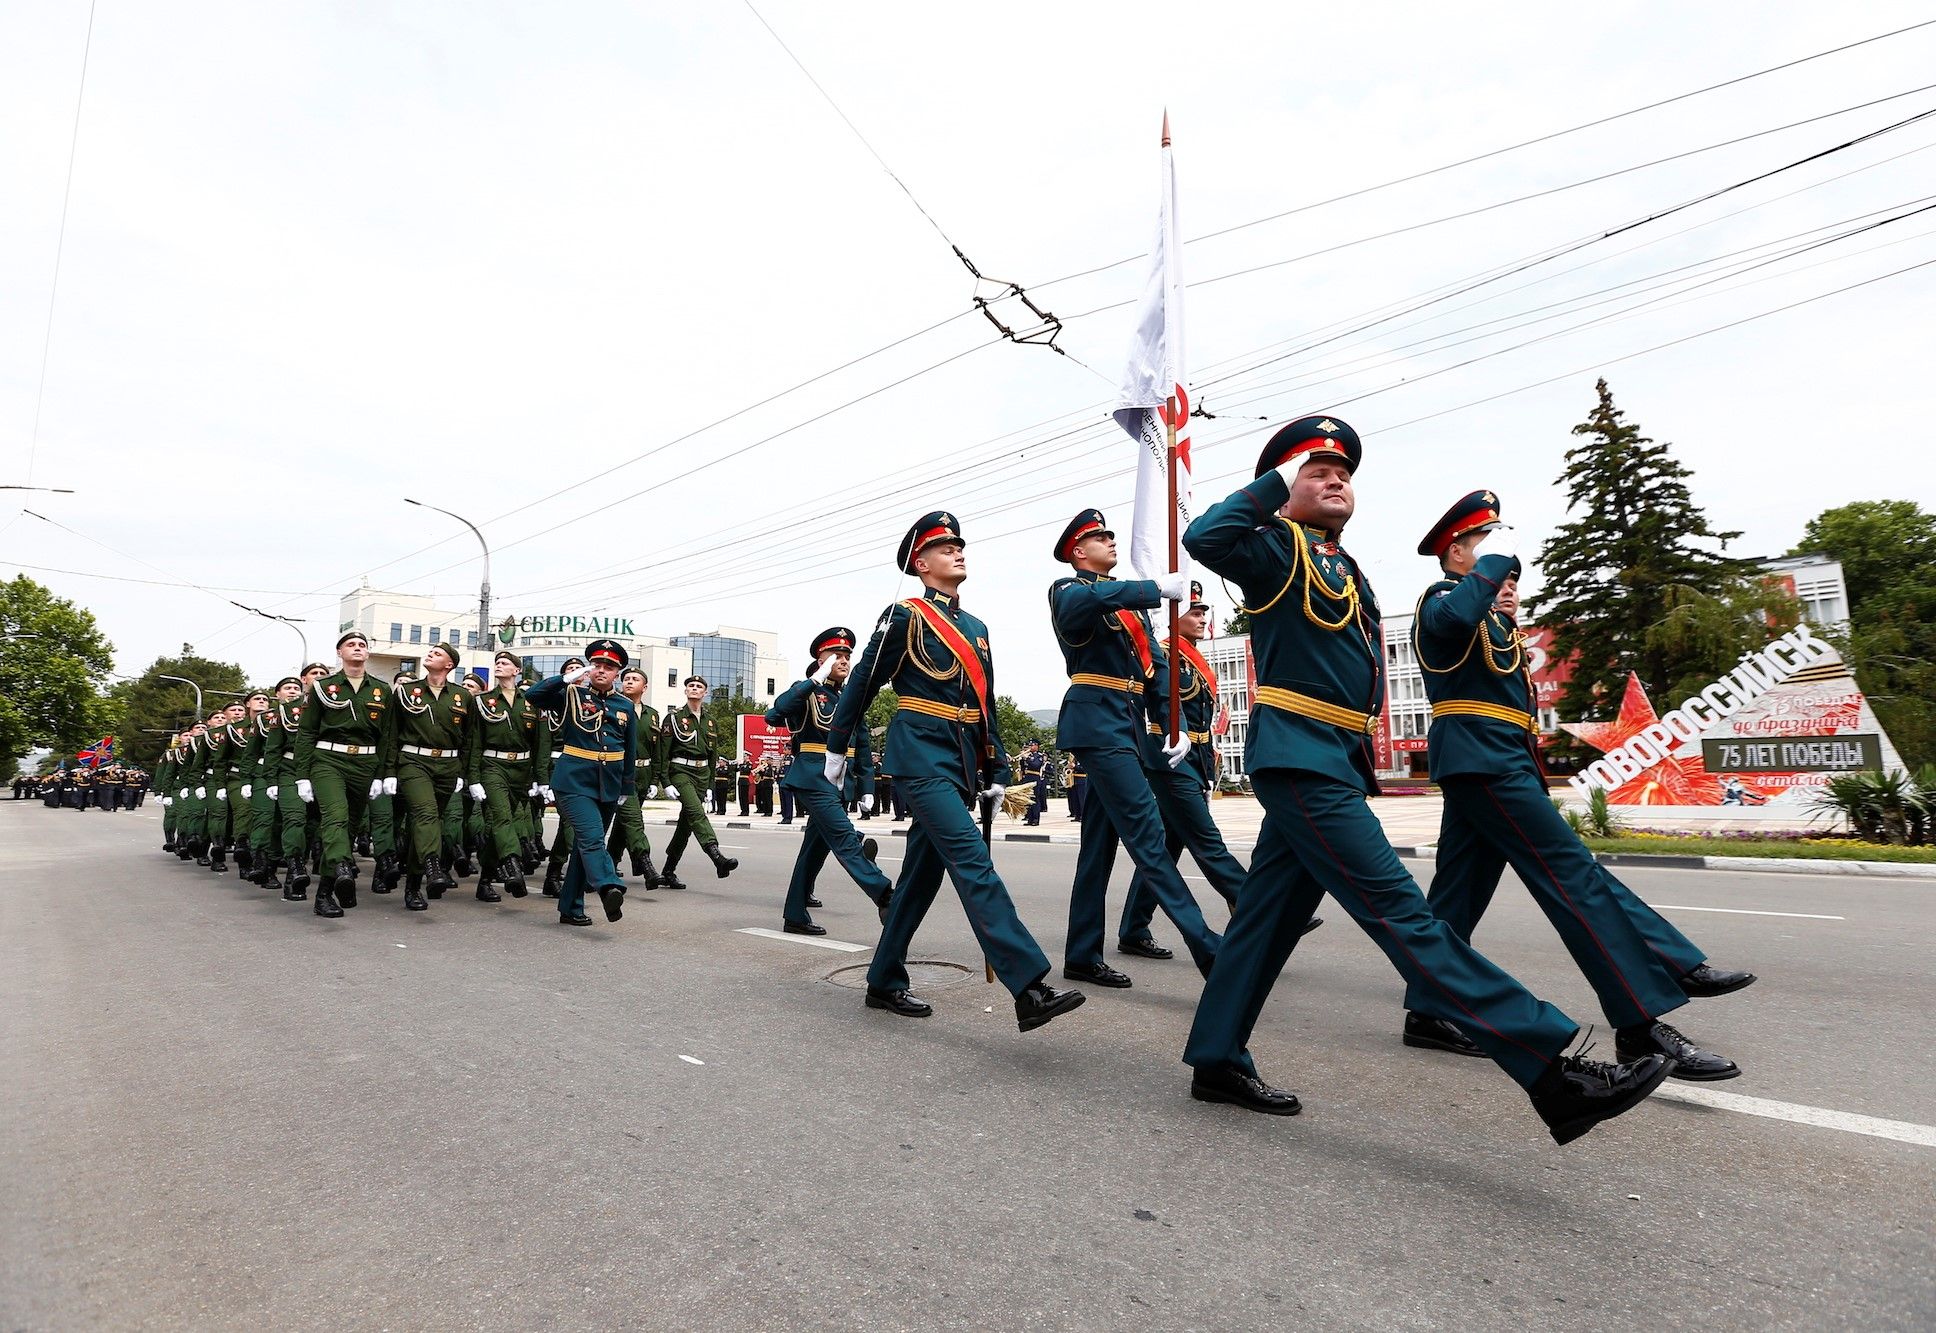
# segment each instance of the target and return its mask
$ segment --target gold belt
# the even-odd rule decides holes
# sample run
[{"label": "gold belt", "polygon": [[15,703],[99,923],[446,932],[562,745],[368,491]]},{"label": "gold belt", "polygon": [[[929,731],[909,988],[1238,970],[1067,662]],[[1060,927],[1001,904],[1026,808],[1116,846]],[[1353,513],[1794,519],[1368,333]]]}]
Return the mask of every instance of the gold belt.
[{"label": "gold belt", "polygon": [[1538,732],[1535,720],[1529,713],[1502,705],[1466,700],[1453,700],[1431,704],[1431,712],[1434,719],[1447,716],[1474,716],[1504,722],[1532,733]]},{"label": "gold belt", "polygon": [[568,745],[561,748],[564,754],[576,758],[597,762],[613,762],[623,760],[624,751],[597,751]]},{"label": "gold belt", "polygon": [[899,700],[898,710],[914,712],[964,724],[980,723],[982,715],[978,709],[962,706],[950,706],[915,698],[904,697]]},{"label": "gold belt", "polygon": [[799,747],[800,753],[826,753],[827,748],[824,743],[802,742]]},{"label": "gold belt", "polygon": [[1285,689],[1260,685],[1256,691],[1257,701],[1262,704],[1369,737],[1377,733],[1378,715],[1355,711]]},{"label": "gold belt", "polygon": [[372,754],[377,751],[378,746],[374,744],[365,744],[359,745],[338,743],[318,740],[315,744],[318,749],[351,755]]},{"label": "gold belt", "polygon": [[1121,692],[1140,694],[1144,691],[1143,682],[1092,673],[1071,673],[1070,680],[1072,684],[1093,686]]},{"label": "gold belt", "polygon": [[[1194,743],[1208,743],[1211,738],[1209,731],[1189,731],[1184,733]],[[1156,735],[1168,735],[1167,728],[1151,723],[1148,727],[1149,734]]]}]

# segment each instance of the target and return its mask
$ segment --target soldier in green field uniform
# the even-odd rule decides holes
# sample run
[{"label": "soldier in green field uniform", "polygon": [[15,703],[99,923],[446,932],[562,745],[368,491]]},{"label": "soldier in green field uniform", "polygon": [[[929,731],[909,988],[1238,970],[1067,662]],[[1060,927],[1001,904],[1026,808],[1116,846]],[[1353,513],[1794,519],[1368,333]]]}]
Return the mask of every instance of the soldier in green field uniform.
[{"label": "soldier in green field uniform", "polygon": [[518,688],[522,665],[516,654],[501,649],[493,658],[494,688],[477,696],[473,702],[467,776],[473,794],[483,791],[481,805],[487,830],[483,853],[486,874],[495,873],[514,898],[527,895],[520,856],[528,852],[530,833],[530,792],[535,789],[535,751],[545,737],[539,714]]},{"label": "soldier in green field uniform", "polygon": [[[279,682],[269,715],[273,718],[264,741],[266,753],[260,781],[266,783],[267,812],[264,818],[276,825],[277,854],[284,872],[280,893],[284,901],[306,900],[309,880],[307,814],[312,808],[298,794],[294,770],[294,748],[303,707],[304,681],[297,677],[286,677]],[[257,881],[268,887],[275,883],[273,862],[267,879]]]},{"label": "soldier in green field uniform", "polygon": [[[173,853],[176,849],[176,837],[179,816],[176,804],[177,774],[182,736],[171,737],[154,770],[154,782],[163,811],[164,852]],[[19,799],[19,787],[17,778],[15,799]]]},{"label": "soldier in green field uniform", "polygon": [[[543,896],[558,898],[573,839],[571,825],[561,817],[548,853],[546,871],[542,888]],[[547,805],[552,799],[547,775],[538,777],[538,790],[534,795],[533,827],[541,848],[543,843],[543,817]],[[557,738],[564,723],[563,713],[547,709],[540,709],[540,726],[545,733],[547,753],[555,754],[558,744]],[[567,657],[561,668],[561,674],[569,674],[587,665],[582,657]]]},{"label": "soldier in green field uniform", "polygon": [[229,846],[234,850],[238,875],[245,880],[252,878],[253,856],[251,845],[253,822],[251,805],[245,789],[251,788],[251,755],[255,737],[254,718],[268,707],[267,695],[258,691],[248,694],[240,706],[232,705],[228,708],[229,723],[225,730],[226,770],[221,779],[230,822]]},{"label": "soldier in green field uniform", "polygon": [[663,889],[682,889],[686,887],[676,876],[676,866],[689,840],[696,837],[722,879],[739,866],[737,860],[721,854],[716,835],[704,810],[704,792],[718,760],[731,742],[725,723],[703,708],[709,686],[703,677],[695,675],[684,680],[685,705],[667,713],[661,722],[659,732],[660,771],[673,788],[681,804],[681,811],[666,853],[666,862],[658,884]]},{"label": "soldier in green field uniform", "polygon": [[[494,877],[489,873],[490,856],[480,854],[486,840],[481,797],[473,797],[470,792],[467,763],[464,786],[446,808],[443,826],[443,847],[446,864],[457,878],[469,877],[476,868],[472,859],[473,851],[479,851],[484,872],[480,877],[480,887],[491,883]],[[474,717],[474,701],[486,687],[475,674],[465,673],[456,680],[473,702],[470,711]]]},{"label": "soldier in green field uniform", "polygon": [[228,867],[226,858],[231,842],[233,813],[230,809],[229,779],[232,771],[240,766],[236,753],[245,742],[237,730],[246,713],[245,705],[236,702],[215,713],[211,719],[203,787],[207,792],[205,808],[209,839],[208,866],[214,873],[226,873]]},{"label": "soldier in green field uniform", "polygon": [[664,780],[658,742],[659,717],[656,710],[644,702],[647,680],[643,670],[629,666],[621,674],[619,684],[621,694],[632,702],[638,717],[639,734],[642,739],[635,762],[636,782],[634,791],[620,805],[607,838],[608,851],[615,862],[622,846],[629,854],[632,874],[643,879],[643,887],[649,890],[657,888],[658,874],[652,863],[650,843],[643,822],[642,800],[657,793]]},{"label": "soldier in green field uniform", "polygon": [[206,866],[206,824],[204,775],[206,767],[207,723],[198,722],[187,731],[185,743],[181,744],[176,773],[177,797],[182,807],[177,826],[176,855],[180,860],[192,860]]},{"label": "soldier in green field uniform", "polygon": [[363,669],[369,654],[367,638],[359,631],[349,631],[336,644],[342,668],[316,682],[306,700],[298,731],[294,762],[299,796],[318,805],[324,872],[312,909],[321,917],[339,917],[358,902],[350,834],[369,804],[378,796],[396,793],[396,777],[385,768],[392,706],[391,688],[368,677]]},{"label": "soldier in green field uniform", "polygon": [[[443,861],[444,826],[448,808],[464,787],[470,696],[449,674],[459,663],[458,651],[447,642],[429,646],[423,657],[424,676],[396,684],[390,727],[389,766],[397,775],[399,821],[405,858],[405,907],[413,912],[427,910],[428,898],[439,898],[457,883]],[[495,890],[480,884],[478,899],[493,902],[500,900]]]},{"label": "soldier in green field uniform", "polygon": [[[263,695],[264,708],[252,712],[244,770],[247,780],[242,787],[250,815],[250,867],[244,878],[263,887],[275,887],[280,851],[280,826],[273,799],[269,793],[275,771],[279,768],[282,743],[279,718],[270,699]],[[295,684],[294,678],[286,678],[287,684]]]}]

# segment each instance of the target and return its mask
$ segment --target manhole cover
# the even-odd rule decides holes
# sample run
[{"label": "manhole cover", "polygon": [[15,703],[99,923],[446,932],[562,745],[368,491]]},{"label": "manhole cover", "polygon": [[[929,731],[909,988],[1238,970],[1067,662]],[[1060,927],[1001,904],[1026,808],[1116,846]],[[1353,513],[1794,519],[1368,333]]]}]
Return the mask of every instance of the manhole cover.
[{"label": "manhole cover", "polygon": [[[983,976],[983,969],[941,960],[910,960],[905,964],[910,980],[910,988],[916,996],[922,993],[979,979]],[[865,989],[869,964],[861,963],[838,968],[824,978],[835,985],[853,989]]]}]

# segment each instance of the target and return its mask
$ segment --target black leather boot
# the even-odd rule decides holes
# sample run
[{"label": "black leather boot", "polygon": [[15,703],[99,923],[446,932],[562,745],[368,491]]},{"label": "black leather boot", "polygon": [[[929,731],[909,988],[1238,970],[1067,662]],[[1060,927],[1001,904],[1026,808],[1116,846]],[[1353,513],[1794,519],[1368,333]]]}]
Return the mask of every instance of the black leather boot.
[{"label": "black leather boot", "polygon": [[717,876],[722,879],[728,877],[739,865],[738,859],[724,856],[717,844],[709,844],[702,849],[715,866]]},{"label": "black leather boot", "polygon": [[541,889],[542,896],[555,899],[559,897],[562,881],[562,872],[555,867],[548,868]]},{"label": "black leather boot", "polygon": [[431,899],[441,898],[446,891],[457,887],[457,881],[438,857],[431,857],[426,861],[425,880]]},{"label": "black leather boot", "polygon": [[407,911],[426,911],[429,904],[423,892],[420,875],[412,874],[406,877],[405,884],[404,901]]},{"label": "black leather boot", "polygon": [[490,903],[500,902],[503,896],[492,886],[488,880],[480,880],[475,891],[475,895],[478,901]]},{"label": "black leather boot", "polygon": [[319,885],[314,904],[313,910],[316,915],[328,918],[337,918],[344,915],[343,909],[336,901],[330,881],[326,880]]},{"label": "black leather boot", "polygon": [[333,872],[333,883],[325,881],[333,891],[335,902],[345,909],[354,908],[358,903],[355,867],[351,861],[345,860],[337,864]]},{"label": "black leather boot", "polygon": [[648,891],[656,889],[659,885],[660,876],[649,852],[638,859],[635,865],[635,873],[641,877],[641,887]]},{"label": "black leather boot", "polygon": [[377,859],[373,875],[373,886],[377,891],[386,893],[394,890],[402,878],[403,870],[401,859],[393,849],[382,854]]},{"label": "black leather boot", "polygon": [[307,872],[301,868],[299,861],[292,861],[288,867],[280,895],[284,901],[300,901],[306,899],[309,880]]},{"label": "black leather boot", "polygon": [[505,890],[512,898],[523,899],[528,893],[526,882],[517,861],[512,859],[500,863],[497,874]]}]

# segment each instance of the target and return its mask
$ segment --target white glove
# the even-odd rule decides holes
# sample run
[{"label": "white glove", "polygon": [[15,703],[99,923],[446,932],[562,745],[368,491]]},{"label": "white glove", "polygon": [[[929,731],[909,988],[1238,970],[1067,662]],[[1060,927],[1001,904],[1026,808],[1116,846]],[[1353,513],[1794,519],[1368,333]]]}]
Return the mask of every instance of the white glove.
[{"label": "white glove", "polygon": [[551,802],[555,800],[553,789],[548,785],[540,785],[539,790],[540,794],[547,802]]},{"label": "white glove", "polygon": [[383,781],[380,777],[372,780],[369,791],[369,796],[372,800],[383,795]]},{"label": "white glove", "polygon": [[299,797],[304,803],[312,803],[314,799],[313,787],[309,779],[297,779],[297,789]]},{"label": "white glove", "polygon": [[825,757],[824,773],[830,784],[837,790],[842,789],[849,764],[847,756],[843,754],[837,754],[830,750]]},{"label": "white glove", "polygon": [[541,790],[539,784],[533,782],[529,787],[527,795],[535,797],[539,795]]},{"label": "white glove", "polygon": [[642,799],[658,799],[661,794],[661,788],[656,785],[648,785],[644,790]]},{"label": "white glove", "polygon": [[266,790],[266,795],[271,801],[275,801],[279,799],[279,785],[271,785]]},{"label": "white glove", "polygon": [[246,799],[252,799],[253,788],[253,784],[245,783],[242,787],[242,796]]},{"label": "white glove", "polygon": [[178,794],[179,798],[187,798],[189,794],[189,788],[185,786],[179,789]]},{"label": "white glove", "polygon": [[1187,600],[1189,593],[1189,579],[1181,572],[1172,571],[1159,576],[1153,580],[1164,600]]},{"label": "white glove", "polygon": [[875,797],[871,794],[863,794],[860,798],[859,802],[862,813],[867,814],[871,814],[875,807]]},{"label": "white glove", "polygon": [[982,799],[1000,802],[1005,794],[1006,788],[1000,784],[992,784],[980,793]]},{"label": "white glove", "polygon": [[465,787],[465,783],[462,777],[458,777],[453,780],[453,794],[459,793],[463,791]]},{"label": "white glove", "polygon": [[161,796],[157,798],[160,805],[165,808],[171,804],[171,799],[165,796]]},{"label": "white glove", "polygon": [[1496,555],[1508,557],[1514,557],[1518,554],[1516,529],[1503,525],[1486,532],[1473,551],[1475,559],[1485,555]]},{"label": "white glove", "polygon": [[824,684],[830,676],[838,658],[838,654],[830,652],[824,656],[811,675],[810,679],[817,684]]},{"label": "white glove", "polygon": [[228,798],[228,793],[225,786],[221,786],[216,789],[216,799],[226,802]]},{"label": "white glove", "polygon": [[383,794],[393,796],[397,793],[398,788],[397,783],[397,779],[393,776],[382,778],[382,786]]},{"label": "white glove", "polygon": [[1207,800],[1214,796],[1215,790],[1214,785],[1207,785],[1204,789],[1204,795]]},{"label": "white glove", "polygon": [[1179,731],[1173,744],[1164,744],[1161,748],[1170,768],[1175,769],[1181,766],[1191,746],[1191,742],[1188,733]]},{"label": "white glove", "polygon": [[582,665],[563,675],[563,679],[566,684],[574,684],[589,675],[591,668],[587,665]]},{"label": "white glove", "polygon": [[485,802],[487,798],[485,789],[480,783],[473,783],[467,788],[472,801],[481,803]]}]

